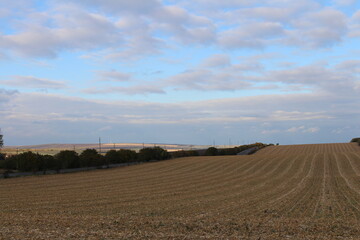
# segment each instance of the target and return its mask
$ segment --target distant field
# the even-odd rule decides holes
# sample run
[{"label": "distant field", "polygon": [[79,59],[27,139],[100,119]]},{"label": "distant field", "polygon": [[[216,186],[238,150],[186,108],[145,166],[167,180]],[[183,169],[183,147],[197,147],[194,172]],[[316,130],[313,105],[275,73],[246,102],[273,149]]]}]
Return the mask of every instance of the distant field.
[{"label": "distant field", "polygon": [[124,168],[65,174],[0,180],[0,239],[360,239],[360,147],[355,143],[332,144],[281,146],[268,147],[251,156],[228,156],[184,158],[133,166]]},{"label": "distant field", "polygon": [[[7,146],[1,151],[8,154],[15,154],[24,152],[29,151],[37,152],[40,154],[47,154],[54,155],[62,150],[74,150],[80,153],[86,149],[95,149],[100,151],[99,144],[45,144],[41,145],[37,145],[17,146]],[[205,149],[211,146],[207,145],[198,145],[176,144],[169,144],[147,143],[144,144],[140,143],[102,143],[101,146],[101,152],[105,153],[110,150],[115,149],[115,150],[122,149],[140,150],[144,147],[151,147],[158,146],[163,148],[169,151],[174,151],[196,149]]]}]

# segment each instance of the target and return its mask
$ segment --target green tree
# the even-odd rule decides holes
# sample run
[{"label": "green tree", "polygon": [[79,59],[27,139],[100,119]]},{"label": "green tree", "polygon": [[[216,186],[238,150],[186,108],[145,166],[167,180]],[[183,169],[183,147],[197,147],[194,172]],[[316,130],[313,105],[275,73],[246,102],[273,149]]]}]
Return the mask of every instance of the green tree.
[{"label": "green tree", "polygon": [[0,130],[0,148],[4,147],[3,146],[3,142],[4,144],[3,140],[3,136],[1,132],[1,128]]},{"label": "green tree", "polygon": [[107,163],[118,163],[120,162],[120,158],[118,152],[115,150],[109,150],[105,155],[105,159]]},{"label": "green tree", "polygon": [[152,148],[144,148],[139,151],[139,160],[142,161],[160,160],[164,160],[170,158],[170,154],[165,150],[160,147],[154,147]]},{"label": "green tree", "polygon": [[214,147],[210,147],[206,150],[205,155],[208,156],[214,156],[218,155],[218,149]]},{"label": "green tree", "polygon": [[[5,154],[2,154],[0,151],[0,162],[1,160],[0,164],[0,168],[3,168],[5,159]],[[3,146],[3,135],[1,133],[1,128],[0,130],[0,150]]]},{"label": "green tree", "polygon": [[118,149],[119,163],[124,163],[133,162],[137,161],[138,157],[138,155],[135,151],[127,149],[120,149],[119,151]]},{"label": "green tree", "polygon": [[54,156],[55,157],[55,161],[53,167],[58,171],[61,169],[73,168],[77,168],[80,167],[80,161],[79,156],[75,151],[69,150],[64,150],[62,151],[61,151]]},{"label": "green tree", "polygon": [[55,167],[56,169],[55,161],[54,157],[51,155],[40,155],[40,160],[41,164],[40,166],[40,170],[43,171],[43,174],[46,174],[46,171],[50,169],[52,169],[56,170]]},{"label": "green tree", "polygon": [[29,171],[35,172],[40,170],[41,168],[41,162],[40,155],[32,152],[30,151],[28,151],[17,155],[16,160],[17,169],[20,171],[30,172]]},{"label": "green tree", "polygon": [[183,151],[185,150],[179,150],[181,151],[176,151],[169,153],[173,158],[187,157],[194,156],[199,156],[199,152],[194,150],[189,150]]},{"label": "green tree", "polygon": [[17,155],[13,155],[8,157],[7,157],[4,162],[4,166],[3,167],[7,170],[16,170],[17,168]]},{"label": "green tree", "polygon": [[104,162],[102,156],[94,149],[85,149],[80,155],[80,165],[83,167],[100,166],[104,164]]},{"label": "green tree", "polygon": [[350,141],[353,142],[357,142],[360,147],[360,138],[354,138]]}]

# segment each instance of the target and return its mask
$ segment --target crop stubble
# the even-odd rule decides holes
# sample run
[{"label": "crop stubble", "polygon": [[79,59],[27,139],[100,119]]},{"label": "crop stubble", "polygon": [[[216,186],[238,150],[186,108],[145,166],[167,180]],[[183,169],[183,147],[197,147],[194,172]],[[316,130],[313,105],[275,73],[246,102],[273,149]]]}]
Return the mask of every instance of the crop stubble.
[{"label": "crop stubble", "polygon": [[210,239],[359,239],[360,203],[360,148],[355,144],[328,144],[267,147],[254,155],[242,156],[192,157],[114,169],[46,176],[39,176],[0,180],[0,239],[197,239],[201,238]]}]

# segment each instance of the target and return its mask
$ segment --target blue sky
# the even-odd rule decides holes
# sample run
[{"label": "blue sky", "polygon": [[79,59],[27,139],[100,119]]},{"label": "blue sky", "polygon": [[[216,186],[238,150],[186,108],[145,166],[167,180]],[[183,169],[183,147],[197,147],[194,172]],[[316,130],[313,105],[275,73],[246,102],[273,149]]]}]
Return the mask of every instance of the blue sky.
[{"label": "blue sky", "polygon": [[212,144],[214,140],[219,144],[226,144],[230,141],[241,144],[256,141],[285,144],[345,142],[360,135],[360,56],[360,2],[355,0],[301,1],[279,0],[196,0],[190,1],[128,0],[54,0],[40,1],[22,0],[14,1],[0,0],[0,126],[6,145],[21,145],[49,143],[92,143],[100,137],[107,142],[130,142]]}]

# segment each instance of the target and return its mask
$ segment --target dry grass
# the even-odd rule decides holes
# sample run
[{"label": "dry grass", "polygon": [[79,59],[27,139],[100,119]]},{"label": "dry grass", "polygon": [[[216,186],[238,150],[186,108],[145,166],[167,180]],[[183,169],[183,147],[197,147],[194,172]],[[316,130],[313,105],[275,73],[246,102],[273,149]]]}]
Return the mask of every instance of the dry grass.
[{"label": "dry grass", "polygon": [[350,144],[330,144],[268,147],[251,156],[193,157],[146,164],[122,168],[69,174],[0,180],[0,239],[360,239],[360,146]]}]

